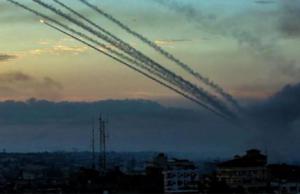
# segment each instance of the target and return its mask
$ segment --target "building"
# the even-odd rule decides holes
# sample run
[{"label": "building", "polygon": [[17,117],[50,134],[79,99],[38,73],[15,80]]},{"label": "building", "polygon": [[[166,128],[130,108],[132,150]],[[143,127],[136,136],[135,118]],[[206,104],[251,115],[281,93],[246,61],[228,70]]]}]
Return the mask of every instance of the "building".
[{"label": "building", "polygon": [[218,181],[226,183],[230,188],[237,189],[241,189],[246,192],[253,193],[266,190],[268,186],[268,181],[267,160],[267,156],[262,154],[259,150],[253,149],[247,151],[246,155],[242,156],[235,156],[234,159],[220,163],[217,167],[217,177]]},{"label": "building", "polygon": [[161,169],[162,173],[163,173],[164,191],[166,193],[179,193],[198,192],[198,188],[199,174],[196,167],[193,162],[192,162],[188,160],[170,159],[165,155],[164,154],[160,154],[156,157],[155,157],[151,163],[149,163],[152,168],[156,168]]},{"label": "building", "polygon": [[167,169],[163,171],[164,177],[164,189],[166,193],[183,193],[194,192],[198,192],[198,187],[199,175],[197,170],[195,166],[192,162],[187,160],[183,160],[173,159],[168,162],[168,167]]},{"label": "building", "polygon": [[299,166],[295,166],[283,164],[274,164],[268,166],[268,170],[270,175],[270,186],[272,191],[277,194],[285,193],[286,194],[300,194],[300,168]]}]

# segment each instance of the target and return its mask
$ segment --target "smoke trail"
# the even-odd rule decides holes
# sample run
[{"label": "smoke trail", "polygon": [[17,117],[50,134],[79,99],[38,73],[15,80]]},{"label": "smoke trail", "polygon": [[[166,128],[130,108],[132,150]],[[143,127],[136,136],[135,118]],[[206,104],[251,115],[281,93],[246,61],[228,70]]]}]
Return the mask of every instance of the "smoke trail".
[{"label": "smoke trail", "polygon": [[194,98],[188,95],[172,86],[163,82],[162,81],[139,69],[120,59],[106,52],[79,38],[47,22],[43,22],[43,23],[56,30],[61,32],[66,35],[80,42],[97,51],[103,54],[124,65],[137,72],[150,79],[167,88],[171,90],[189,100],[197,104],[214,113],[218,116],[226,120],[230,121],[229,119],[222,114],[218,112],[206,105]]},{"label": "smoke trail", "polygon": [[[81,37],[105,49],[123,59],[130,62],[135,64],[158,76],[167,81],[165,77],[149,68],[138,61],[135,60],[124,55],[123,54],[116,51],[94,39],[88,36],[69,27],[56,20],[49,17],[41,13],[19,3],[12,0],[6,0],[12,3],[25,9],[26,10],[31,12],[45,19],[54,23],[59,26],[60,26],[68,31],[72,32],[72,33],[76,34]],[[45,23],[45,21],[42,21],[42,23]]]},{"label": "smoke trail", "polygon": [[178,65],[198,79],[207,85],[211,87],[222,96],[227,100],[236,108],[241,111],[241,108],[238,102],[229,94],[224,91],[223,88],[218,85],[207,78],[203,76],[199,73],[195,71],[186,64],[181,61],[171,54],[166,51],[154,42],[148,39],[142,35],[134,31],[129,27],[111,15],[105,12],[99,8],[97,6],[93,5],[85,0],[79,0],[83,3],[94,10],[108,19],[126,31],[139,39],[160,53],[164,56]]},{"label": "smoke trail", "polygon": [[[228,117],[217,111],[208,106],[197,99],[194,98],[171,86],[144,72],[134,67],[129,67],[136,71],[155,81],[168,88],[172,90],[195,103],[210,111],[214,113],[218,116],[232,123],[232,120],[228,118]],[[106,46],[93,39],[61,23],[43,14],[15,1],[11,0],[6,0],[24,9],[33,13],[38,16],[43,18],[56,24],[67,30],[100,46],[103,48]],[[93,48],[102,53],[112,58],[117,61],[123,63],[121,64],[129,65],[129,64],[114,56],[105,52],[102,50],[97,48],[86,42],[89,46],[93,46],[90,48]],[[84,41],[68,33],[66,33],[68,35],[83,43],[86,41]],[[110,48],[106,49],[108,50],[120,57],[126,59],[122,54],[120,55],[116,52],[112,52]],[[153,70],[145,68],[149,71],[157,76],[157,72],[153,72]],[[52,27],[64,33],[65,33],[65,32],[56,27]],[[48,27],[49,26],[53,26],[48,23],[49,22],[42,21],[43,23],[47,23]]]},{"label": "smoke trail", "polygon": [[33,13],[38,16],[43,18],[46,20],[50,21],[63,28],[81,37],[94,43],[107,50],[108,50],[114,54],[119,56],[120,57],[133,63],[138,63],[138,61],[136,61],[116,51],[94,39],[80,32],[75,30],[60,22],[56,20],[51,18],[44,14],[34,10],[24,5],[13,0],[6,0],[24,9]]},{"label": "smoke trail", "polygon": [[[8,1],[17,5],[39,16],[57,24],[73,33],[77,34],[82,37],[86,38],[88,40],[93,42],[93,39],[92,39],[85,35],[71,29],[57,21],[48,17],[45,15],[31,9],[23,5],[12,0],[8,0]],[[231,123],[236,125],[237,124],[240,126],[241,123],[238,123],[238,121],[231,118],[229,118],[221,113],[204,104],[198,100],[191,97],[184,93],[180,91],[175,88],[175,93],[176,91],[176,90],[180,92],[179,94],[192,101],[203,107],[208,110],[214,113],[218,116],[221,117],[226,120],[231,122]],[[170,89],[172,88],[168,87],[166,87]],[[102,46],[105,47],[105,45]]]},{"label": "smoke trail", "polygon": [[[11,0],[7,0],[9,1],[37,15],[54,23],[73,33],[74,33],[102,47],[102,48],[106,48],[106,46],[91,38],[79,32],[74,30],[63,24],[45,15],[27,7],[21,4]],[[108,48],[106,49],[124,59],[134,63],[138,63],[137,62],[121,54],[111,50],[112,49]],[[152,70],[148,68],[141,66],[141,67],[158,76],[165,79],[165,78],[158,74]],[[202,102],[198,101],[198,104]],[[166,81],[168,81],[167,79]]]},{"label": "smoke trail", "polygon": [[236,118],[235,114],[229,110],[226,106],[215,97],[210,95],[200,88],[199,88],[188,81],[179,76],[165,68],[132,47],[128,48],[121,45],[117,42],[97,31],[96,31],[83,23],[79,21],[64,13],[50,5],[45,3],[40,0],[32,0],[35,2],[57,14],[61,16],[80,27],[85,30],[113,45],[120,49],[129,55],[147,64],[157,71],[159,71],[170,79],[176,82],[178,86],[179,86],[184,90],[188,90],[201,99],[206,101],[208,103],[233,119],[237,119]]},{"label": "smoke trail", "polygon": [[85,21],[91,25],[95,27],[99,30],[106,34],[107,35],[111,37],[122,44],[126,45],[127,47],[127,44],[117,37],[115,36],[111,33],[94,22],[84,16],[75,10],[58,0],[53,0],[54,2],[63,7],[67,10],[69,11],[80,18],[81,19]]}]

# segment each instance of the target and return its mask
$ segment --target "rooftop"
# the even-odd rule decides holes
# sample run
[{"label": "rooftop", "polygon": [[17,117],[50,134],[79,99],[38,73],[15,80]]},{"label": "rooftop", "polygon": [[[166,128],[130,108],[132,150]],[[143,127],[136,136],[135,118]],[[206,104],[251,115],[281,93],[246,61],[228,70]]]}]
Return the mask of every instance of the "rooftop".
[{"label": "rooftop", "polygon": [[255,149],[251,149],[246,152],[246,155],[242,156],[236,155],[234,158],[234,159],[223,162],[218,165],[219,168],[227,168],[244,167],[256,167],[265,166],[267,163],[267,156],[262,154],[261,153],[260,151]]}]

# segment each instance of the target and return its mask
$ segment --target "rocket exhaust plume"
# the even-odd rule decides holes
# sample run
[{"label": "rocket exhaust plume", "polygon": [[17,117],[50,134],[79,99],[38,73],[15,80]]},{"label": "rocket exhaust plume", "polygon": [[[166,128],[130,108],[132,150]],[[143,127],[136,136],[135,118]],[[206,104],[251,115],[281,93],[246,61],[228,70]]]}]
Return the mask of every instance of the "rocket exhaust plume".
[{"label": "rocket exhaust plume", "polygon": [[[12,0],[7,0],[10,2],[25,9],[26,10],[31,12],[37,15],[38,16],[48,20],[75,34],[76,34],[81,37],[88,40],[88,41],[93,42],[93,43],[98,45],[103,48],[108,50],[119,57],[129,61],[138,65],[140,65],[139,63],[123,55],[122,54],[110,49],[111,48],[106,48],[106,45],[102,44],[86,35],[79,32],[53,19],[41,13],[19,3]],[[165,79],[164,76],[163,78],[160,74],[156,74],[159,72],[155,72],[152,70],[143,66],[140,66],[143,68],[156,75]],[[198,105],[200,103],[202,102],[198,101]]]},{"label": "rocket exhaust plume", "polygon": [[[160,77],[165,79],[162,75],[145,66],[141,63],[140,62],[128,57],[124,55],[123,54],[111,49],[111,48],[88,36],[69,27],[63,24],[58,21],[51,18],[39,12],[32,9],[12,0],[7,0],[10,2],[25,9],[26,10],[31,12],[37,15],[38,16],[43,18],[54,23],[59,26],[75,34],[99,46],[105,50],[107,50],[112,53],[125,60],[135,64],[148,71]],[[45,21],[44,20],[40,20],[40,21],[45,23]]]},{"label": "rocket exhaust plume", "polygon": [[[91,42],[95,43],[103,48],[106,46],[93,39],[59,22],[45,15],[26,6],[22,4],[12,0],[6,0],[28,11],[33,13],[38,16],[44,18],[45,20],[41,19],[40,22],[41,22],[75,39],[98,51],[98,52],[102,53],[123,64],[138,72],[147,77],[155,81],[165,87],[170,89],[189,100],[210,111],[220,117],[228,121],[232,122],[228,117],[208,106],[197,99],[194,98],[176,88],[161,81],[153,76],[152,76],[129,64],[115,56],[104,51],[83,40],[79,38],[75,37],[75,36],[60,29],[46,21],[48,21],[52,22],[71,32],[72,33],[76,34],[81,37],[86,39]],[[115,53],[113,53],[120,57],[122,57],[122,55],[120,56]],[[109,47],[108,50],[110,51]]]},{"label": "rocket exhaust plume", "polygon": [[206,105],[194,98],[188,95],[181,91],[170,85],[165,83],[149,74],[139,69],[120,59],[112,55],[107,52],[100,49],[87,42],[53,25],[49,23],[44,21],[43,23],[51,28],[60,32],[78,41],[95,50],[105,55],[122,64],[133,70],[150,79],[167,88],[171,90],[189,100],[212,112],[218,116],[224,119],[228,120],[228,118],[213,109],[212,109]]},{"label": "rocket exhaust plume", "polygon": [[32,0],[35,2],[57,14],[68,20],[83,29],[87,31],[101,39],[113,45],[129,55],[139,60],[148,65],[156,71],[158,71],[167,76],[171,83],[176,83],[182,89],[191,93],[199,99],[204,101],[233,119],[236,118],[235,114],[228,109],[224,104],[215,97],[204,91],[203,89],[199,88],[188,81],[179,76],[165,68],[142,53],[138,51],[132,47],[126,47],[107,36],[95,30],[83,23],[79,21],[64,13],[50,5],[40,0]]},{"label": "rocket exhaust plume", "polygon": [[[96,44],[101,44],[98,42],[86,35],[76,31],[61,23],[45,15],[26,6],[13,0],[6,0],[22,8],[35,14],[40,17],[41,17],[47,21],[52,22],[71,32],[72,33],[76,34],[82,38],[86,39]],[[185,90],[187,89],[181,86],[183,85],[177,84],[176,85],[176,86],[181,88],[181,90],[183,90],[189,94],[187,94],[173,87],[176,90],[172,90],[188,99],[194,102],[210,111],[214,113],[218,116],[223,118],[224,119],[233,123],[236,125],[238,120],[234,120],[227,115],[227,116],[220,112],[215,110],[215,109],[207,105],[202,103],[198,98],[195,98],[188,95],[194,94],[189,90]],[[170,87],[169,87],[163,82],[155,78],[159,84],[161,82],[163,86],[167,87],[167,88],[171,89]],[[102,45],[105,49],[105,45],[102,44]],[[119,58],[115,57],[115,60]],[[102,51],[103,50],[97,49],[100,51]],[[149,77],[145,75],[146,74],[142,74],[144,75],[147,77]],[[237,124],[239,125],[241,124],[239,123]],[[112,50],[107,49],[110,51]],[[96,49],[98,48],[96,47],[95,47]]]},{"label": "rocket exhaust plume", "polygon": [[164,56],[165,57],[173,62],[179,66],[199,80],[212,88],[218,93],[222,96],[237,109],[241,111],[241,108],[239,104],[234,98],[234,97],[224,91],[222,87],[203,76],[199,73],[195,71],[190,67],[189,66],[178,59],[173,55],[166,51],[154,42],[145,37],[132,29],[111,15],[107,13],[98,7],[90,3],[86,0],[80,0],[81,2],[97,12],[103,16],[117,25],[130,34],[134,36],[142,41]]},{"label": "rocket exhaust plume", "polygon": [[127,46],[125,42],[122,41],[122,40],[115,36],[111,33],[97,24],[81,14],[65,4],[58,0],[52,0],[56,3],[72,13],[81,19],[85,21],[96,28],[101,31],[107,35],[111,37],[122,44]]},{"label": "rocket exhaust plume", "polygon": [[104,49],[108,50],[113,53],[124,59],[129,60],[132,62],[134,61],[134,60],[126,56],[121,53],[119,53],[116,51],[94,39],[80,32],[75,30],[60,22],[56,20],[51,18],[48,16],[44,14],[34,10],[24,5],[13,0],[6,0],[28,11],[33,13],[38,16],[42,18],[44,18],[40,20],[41,23],[45,23],[47,20],[54,23],[59,26],[75,34],[98,45]]}]

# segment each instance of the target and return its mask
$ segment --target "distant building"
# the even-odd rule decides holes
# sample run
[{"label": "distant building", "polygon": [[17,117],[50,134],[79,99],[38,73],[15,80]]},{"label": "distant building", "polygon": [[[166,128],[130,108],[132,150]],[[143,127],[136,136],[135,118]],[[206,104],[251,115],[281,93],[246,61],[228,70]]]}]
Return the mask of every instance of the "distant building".
[{"label": "distant building", "polygon": [[259,150],[253,149],[247,151],[246,155],[242,156],[237,156],[233,159],[219,164],[217,168],[217,177],[218,181],[226,183],[229,187],[234,188],[241,188],[246,192],[253,193],[265,190],[268,185],[268,181],[267,160],[267,156],[262,154]]},{"label": "distant building", "polygon": [[196,167],[193,162],[187,160],[183,160],[173,159],[169,160],[167,156],[163,154],[160,154],[156,157],[155,157],[151,163],[149,163],[152,167],[156,168],[161,169],[164,179],[164,192],[167,193],[179,193],[198,192],[198,187],[199,175]]},{"label": "distant building", "polygon": [[194,164],[190,161],[186,160],[182,160],[172,159],[174,160],[170,160],[168,166],[167,170],[163,170],[164,178],[164,189],[166,193],[181,193],[194,192],[198,192],[198,187],[199,175]]},{"label": "distant building", "polygon": [[37,165],[26,165],[22,171],[21,172],[21,177],[19,177],[23,180],[30,181],[36,180],[40,180],[46,177],[45,170],[46,172],[46,168],[45,166]]},{"label": "distant building", "polygon": [[288,194],[300,194],[300,167],[298,166],[284,165],[286,164],[277,165],[273,164],[275,165],[270,165],[269,164],[268,169],[270,176],[270,186],[274,193],[279,194],[283,193]]}]

